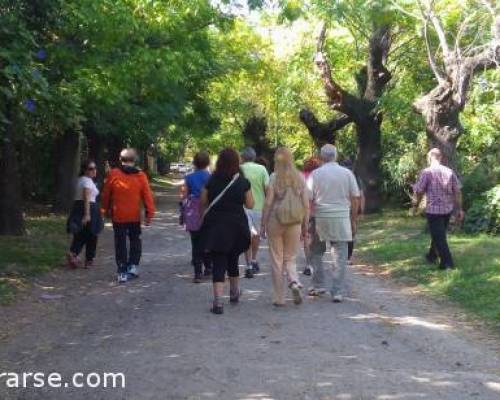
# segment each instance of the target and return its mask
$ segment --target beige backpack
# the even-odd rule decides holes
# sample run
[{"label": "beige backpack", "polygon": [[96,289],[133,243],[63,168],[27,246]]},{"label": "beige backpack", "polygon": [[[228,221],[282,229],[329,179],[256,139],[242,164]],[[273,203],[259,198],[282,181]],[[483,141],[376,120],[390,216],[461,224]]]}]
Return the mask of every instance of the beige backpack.
[{"label": "beige backpack", "polygon": [[305,216],[306,211],[302,199],[302,193],[297,193],[290,187],[288,187],[283,194],[283,196],[277,196],[277,202],[274,209],[276,217],[279,223],[283,225],[290,225],[301,224]]}]

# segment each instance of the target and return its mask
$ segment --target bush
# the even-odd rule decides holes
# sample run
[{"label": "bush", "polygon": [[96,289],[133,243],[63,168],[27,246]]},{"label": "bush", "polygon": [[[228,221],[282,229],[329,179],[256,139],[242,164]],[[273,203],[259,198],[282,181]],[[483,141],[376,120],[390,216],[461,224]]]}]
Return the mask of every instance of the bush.
[{"label": "bush", "polygon": [[483,193],[480,197],[473,201],[471,206],[467,211],[467,212],[464,224],[464,230],[469,233],[487,232],[496,235],[500,233],[500,184]]}]

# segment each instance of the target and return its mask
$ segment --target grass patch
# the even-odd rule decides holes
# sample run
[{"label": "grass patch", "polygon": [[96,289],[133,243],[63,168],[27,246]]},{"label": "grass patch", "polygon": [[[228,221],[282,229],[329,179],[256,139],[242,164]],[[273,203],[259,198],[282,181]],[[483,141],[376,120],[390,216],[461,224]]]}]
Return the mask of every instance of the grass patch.
[{"label": "grass patch", "polygon": [[68,246],[68,236],[65,230],[65,217],[52,215],[41,217],[28,217],[26,221],[27,235],[20,237],[0,236],[0,304],[5,304],[10,302],[14,299],[16,291],[25,286],[27,278],[46,272],[60,265]]},{"label": "grass patch", "polygon": [[465,309],[492,323],[500,329],[500,237],[484,235],[470,236],[463,234],[449,234],[449,243],[457,269],[450,271],[439,271],[436,265],[430,265],[426,263],[423,256],[428,249],[430,239],[429,234],[424,232],[426,223],[424,218],[407,216],[404,211],[387,211],[380,214],[366,217],[360,227],[358,253],[363,259],[389,272],[391,276],[410,284],[416,284],[434,294],[446,296],[459,304]]}]

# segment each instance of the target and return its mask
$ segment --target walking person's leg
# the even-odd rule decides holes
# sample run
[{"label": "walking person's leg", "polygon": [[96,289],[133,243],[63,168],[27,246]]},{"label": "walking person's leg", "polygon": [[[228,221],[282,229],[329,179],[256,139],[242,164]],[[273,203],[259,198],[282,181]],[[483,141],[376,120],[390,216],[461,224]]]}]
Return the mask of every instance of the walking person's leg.
[{"label": "walking person's leg", "polygon": [[289,287],[292,291],[294,302],[296,304],[302,303],[302,297],[300,289],[301,287],[296,267],[296,258],[300,243],[301,225],[293,225],[285,228],[283,234],[283,267],[288,279],[288,283]]},{"label": "walking person's leg", "polygon": [[309,291],[309,295],[318,295],[326,292],[325,273],[323,263],[323,256],[326,251],[326,243],[321,240],[316,230],[315,223],[312,232],[312,239],[310,247],[311,255],[311,261],[313,268],[312,282],[313,286]]},{"label": "walking person's leg", "polygon": [[117,266],[117,270],[119,282],[126,282],[127,280],[127,224],[121,223],[113,223],[114,238],[115,252],[115,258]]},{"label": "walking person's leg", "polygon": [[77,268],[81,262],[79,258],[79,254],[80,254],[84,246],[86,241],[86,237],[83,229],[81,231],[73,235],[72,242],[70,246],[70,252],[67,257],[68,265],[73,268]]},{"label": "walking person's leg", "polygon": [[439,265],[441,269],[453,268],[454,264],[447,240],[447,228],[449,224],[450,215],[449,214],[445,215],[429,215],[429,226],[435,247],[439,256],[440,260],[440,265]]},{"label": "walking person's leg", "polygon": [[224,294],[224,285],[226,272],[228,269],[228,259],[227,254],[223,253],[216,253],[214,252],[210,254],[213,264],[212,278],[213,284],[213,304],[211,308],[211,312],[215,314],[223,314],[223,305],[222,298]]},{"label": "walking person's leg", "polygon": [[200,231],[190,231],[191,244],[192,248],[192,264],[194,268],[194,278],[193,283],[200,283],[202,279],[202,255],[200,252]]},{"label": "walking person's leg", "polygon": [[269,222],[268,229],[268,240],[270,260],[271,260],[272,274],[273,292],[272,299],[274,305],[284,305],[285,303],[284,283],[283,258],[284,245],[283,240],[283,229],[279,223],[273,219]]},{"label": "walking person's leg", "polygon": [[89,228],[87,235],[86,250],[85,266],[87,267],[92,266],[94,258],[95,258],[98,239],[98,236],[92,233]]},{"label": "walking person's leg", "polygon": [[130,249],[128,261],[127,266],[128,264],[127,273],[132,277],[138,277],[138,268],[140,261],[142,253],[141,227],[140,221],[135,223],[128,223],[128,233],[130,244]]},{"label": "walking person's leg", "polygon": [[239,278],[239,267],[238,263],[239,259],[239,254],[235,252],[228,254],[228,273],[230,284],[230,303],[238,303],[241,292],[240,293]]},{"label": "walking person's leg", "polygon": [[336,241],[331,243],[332,247],[331,246],[332,259],[333,263],[332,268],[332,284],[331,293],[334,302],[342,302],[342,293],[344,289],[344,284],[346,271],[348,262],[347,258],[348,252],[348,241]]}]

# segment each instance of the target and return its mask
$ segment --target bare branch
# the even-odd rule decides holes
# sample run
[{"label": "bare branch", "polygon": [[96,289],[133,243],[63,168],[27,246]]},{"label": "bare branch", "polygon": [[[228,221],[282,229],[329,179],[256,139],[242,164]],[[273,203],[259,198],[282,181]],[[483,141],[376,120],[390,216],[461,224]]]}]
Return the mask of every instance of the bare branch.
[{"label": "bare branch", "polygon": [[323,23],[318,37],[317,46],[317,52],[315,58],[316,65],[320,72],[320,75],[331,107],[339,111],[345,111],[344,108],[343,100],[345,92],[333,79],[331,69],[324,53],[324,45],[326,37],[326,23]]},{"label": "bare branch", "polygon": [[424,26],[424,36],[427,52],[429,63],[432,70],[435,76],[439,83],[441,83],[445,81],[445,77],[443,73],[439,68],[436,62],[435,56],[433,54],[431,48],[431,46],[428,35],[428,26],[429,22],[430,21],[426,20]]},{"label": "bare branch", "polygon": [[415,14],[405,9],[401,6],[394,0],[391,0],[391,4],[397,9],[404,14],[409,16],[418,20],[426,20],[421,15]]}]

